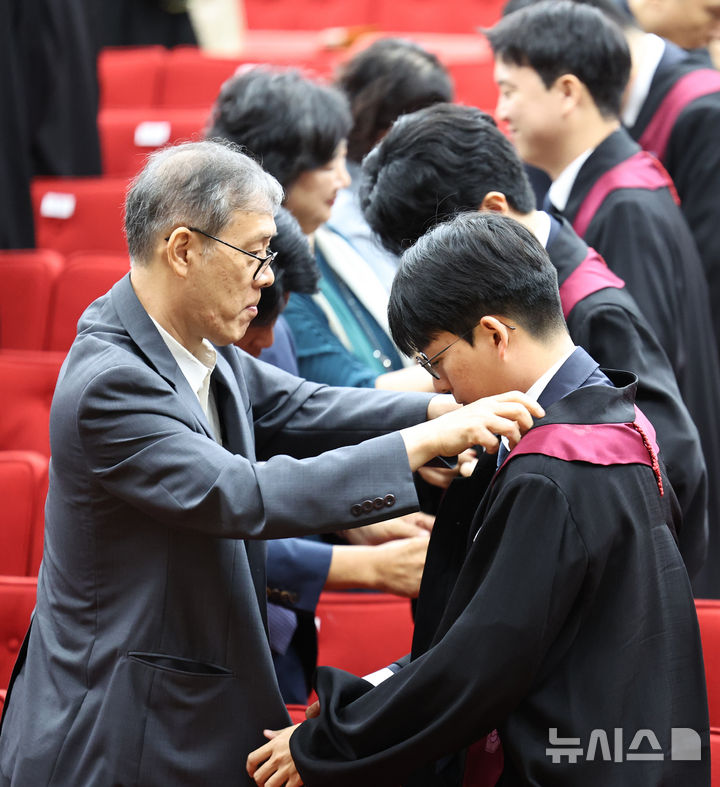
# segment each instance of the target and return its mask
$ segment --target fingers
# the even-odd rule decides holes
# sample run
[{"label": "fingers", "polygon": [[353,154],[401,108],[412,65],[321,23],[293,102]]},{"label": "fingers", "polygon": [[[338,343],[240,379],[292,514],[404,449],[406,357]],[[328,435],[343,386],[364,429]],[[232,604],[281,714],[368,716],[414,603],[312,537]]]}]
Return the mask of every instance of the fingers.
[{"label": "fingers", "polygon": [[306,712],[306,718],[310,719],[318,717],[320,714],[320,704],[319,700],[314,702],[314,703],[307,707]]}]

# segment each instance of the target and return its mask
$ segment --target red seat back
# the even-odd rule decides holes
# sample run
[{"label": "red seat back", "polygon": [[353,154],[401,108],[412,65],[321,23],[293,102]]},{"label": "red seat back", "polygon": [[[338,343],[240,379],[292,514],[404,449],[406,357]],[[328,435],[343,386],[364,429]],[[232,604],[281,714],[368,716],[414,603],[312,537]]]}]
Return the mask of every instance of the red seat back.
[{"label": "red seat back", "polygon": [[110,109],[101,111],[98,116],[98,123],[101,145],[104,175],[112,177],[132,177],[141,170],[148,155],[159,148],[180,142],[201,139],[208,115],[208,109],[141,109]]},{"label": "red seat back", "polygon": [[31,451],[0,451],[0,498],[3,502],[0,518],[0,574],[36,576],[41,556],[44,521],[44,506],[48,482],[48,457]]},{"label": "red seat back", "polygon": [[63,264],[63,257],[55,251],[38,249],[18,251],[0,251],[0,349],[25,349],[40,350],[44,347],[50,298],[55,279]]},{"label": "red seat back", "polygon": [[79,252],[69,256],[63,269],[57,277],[49,311],[46,349],[54,351],[67,351],[75,338],[78,319],[89,304],[105,293],[121,278],[129,271],[129,260],[125,254]]},{"label": "red seat back", "polygon": [[17,655],[28,628],[32,612],[35,606],[37,591],[37,577],[28,577],[0,576],[0,689],[6,690]]},{"label": "red seat back", "polygon": [[52,398],[60,367],[64,359],[64,353],[57,352],[0,350],[0,450],[31,450],[46,456],[50,455],[49,436],[49,415]]},{"label": "red seat back", "polygon": [[109,47],[101,50],[98,59],[98,76],[100,91],[100,104],[102,108],[117,107],[151,107],[156,105],[159,98],[161,77],[164,61],[167,56],[167,49],[158,45],[142,47]]},{"label": "red seat back", "polygon": [[711,770],[711,787],[720,787],[720,728],[711,728],[710,735]]},{"label": "red seat back", "polygon": [[126,178],[38,178],[33,181],[31,188],[37,247],[51,248],[65,254],[83,250],[96,250],[128,253],[123,231],[125,194],[128,183]]},{"label": "red seat back", "polygon": [[696,599],[695,603],[700,629],[707,684],[710,724],[715,727],[720,727],[720,600]]},{"label": "red seat back", "polygon": [[386,666],[410,651],[413,629],[410,600],[383,593],[327,592],[322,592],[316,609],[318,629],[318,664],[334,666],[360,676],[364,675]]}]

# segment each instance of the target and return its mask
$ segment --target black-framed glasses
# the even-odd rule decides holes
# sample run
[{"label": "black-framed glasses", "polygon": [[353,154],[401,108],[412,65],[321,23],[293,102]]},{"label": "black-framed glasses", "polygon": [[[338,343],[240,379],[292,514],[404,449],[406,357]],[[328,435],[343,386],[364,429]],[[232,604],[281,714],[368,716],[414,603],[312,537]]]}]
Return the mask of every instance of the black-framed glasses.
[{"label": "black-framed glasses", "polygon": [[[278,253],[269,250],[267,255],[263,257],[233,245],[196,227],[188,227],[189,230],[203,235],[208,238],[227,246],[257,260],[259,264],[252,277],[255,281],[261,274],[265,272],[275,259]],[[169,236],[164,239],[169,240]]]},{"label": "black-framed glasses", "polygon": [[[422,352],[415,356],[415,361],[435,379],[441,379],[439,374],[433,368],[433,363],[444,353],[457,342],[471,334],[477,326],[475,325],[467,331],[461,334],[454,340],[441,350],[429,358]],[[500,321],[506,327],[510,330],[516,330],[516,326],[512,326]]]}]

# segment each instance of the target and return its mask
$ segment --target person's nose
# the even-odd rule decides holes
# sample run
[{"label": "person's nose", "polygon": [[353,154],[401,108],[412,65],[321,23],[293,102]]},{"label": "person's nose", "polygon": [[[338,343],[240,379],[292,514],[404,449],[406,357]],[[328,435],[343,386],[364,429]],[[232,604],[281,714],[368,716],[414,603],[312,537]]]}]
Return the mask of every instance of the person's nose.
[{"label": "person's nose", "polygon": [[268,265],[262,273],[253,280],[254,286],[262,288],[269,287],[274,283],[275,277],[271,265]]},{"label": "person's nose", "polygon": [[352,181],[347,166],[345,157],[342,157],[337,163],[335,172],[338,185],[338,189],[346,188],[349,187]]},{"label": "person's nose", "polygon": [[444,394],[448,393],[452,393],[452,391],[448,381],[443,377],[438,378],[433,377],[433,387],[435,392]]}]

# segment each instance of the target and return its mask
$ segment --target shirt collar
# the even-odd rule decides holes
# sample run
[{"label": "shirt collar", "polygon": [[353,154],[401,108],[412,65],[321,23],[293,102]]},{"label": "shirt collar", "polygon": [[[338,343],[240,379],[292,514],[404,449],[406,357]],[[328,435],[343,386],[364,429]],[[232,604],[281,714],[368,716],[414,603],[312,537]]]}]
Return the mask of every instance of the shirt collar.
[{"label": "shirt collar", "polygon": [[203,339],[199,353],[200,357],[194,355],[181,344],[154,319],[151,317],[153,322],[183,374],[194,392],[198,394],[205,384],[207,379],[214,369],[217,361],[217,354],[213,346],[207,339]]},{"label": "shirt collar", "polygon": [[[536,401],[537,401],[544,390],[555,375],[562,366],[575,351],[578,347],[574,346],[566,353],[554,364],[541,375],[530,387],[525,394]],[[502,436],[501,440],[506,449],[510,450],[509,442],[506,436]]]},{"label": "shirt collar", "polygon": [[551,220],[549,214],[544,211],[536,211],[535,218],[536,221],[534,229],[534,233],[537,239],[542,244],[543,248],[547,248],[551,229]]},{"label": "shirt collar", "polygon": [[581,168],[585,162],[593,152],[595,148],[590,148],[582,153],[567,166],[553,182],[550,187],[548,193],[550,201],[556,210],[563,212],[567,205],[574,183]]},{"label": "shirt collar", "polygon": [[621,115],[622,122],[627,128],[631,128],[636,122],[642,107],[647,98],[652,81],[666,48],[666,42],[655,34],[644,34],[641,46],[641,55],[637,60],[636,64],[637,69],[630,87],[629,94]]},{"label": "shirt collar", "polygon": [[526,393],[532,399],[537,400],[540,396],[550,381],[562,366],[574,352],[577,348],[574,346],[544,373],[538,379],[534,384],[530,387]]}]

